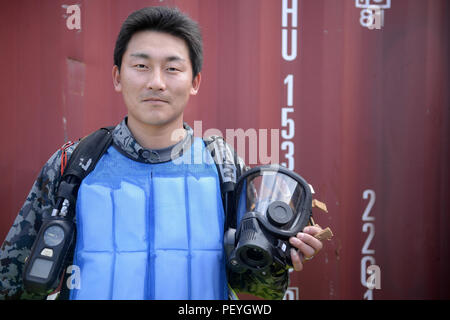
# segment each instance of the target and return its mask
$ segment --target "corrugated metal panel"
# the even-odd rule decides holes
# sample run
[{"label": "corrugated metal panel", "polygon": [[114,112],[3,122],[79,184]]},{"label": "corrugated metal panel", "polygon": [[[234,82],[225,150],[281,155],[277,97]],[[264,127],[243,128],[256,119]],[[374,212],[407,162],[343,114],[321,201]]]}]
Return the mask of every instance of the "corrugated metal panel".
[{"label": "corrugated metal panel", "polygon": [[[35,178],[44,162],[67,139],[76,139],[101,126],[117,123],[126,113],[121,96],[114,92],[111,81],[112,54],[116,37],[122,22],[131,11],[149,5],[165,5],[178,6],[200,22],[204,34],[205,60],[200,94],[192,99],[185,114],[191,126],[196,120],[198,133],[210,128],[218,128],[225,134],[227,129],[279,129],[282,133],[279,147],[281,163],[293,145],[294,169],[314,186],[317,198],[327,203],[329,215],[316,213],[317,223],[333,228],[335,237],[315,259],[305,265],[304,271],[292,275],[290,298],[313,299],[348,299],[441,298],[450,298],[449,259],[449,106],[449,3],[444,0],[384,1],[385,7],[382,11],[384,25],[379,29],[370,30],[362,25],[368,9],[360,7],[370,1],[298,0],[296,26],[293,19],[296,13],[289,9],[283,26],[283,0],[77,1],[81,16],[81,29],[70,30],[66,24],[70,15],[65,12],[69,2],[21,0],[2,4],[0,36],[2,41],[1,62],[0,110],[2,122],[0,138],[2,146],[0,167],[2,178],[0,185],[1,239],[5,237]],[[361,265],[375,263],[381,270],[381,288],[368,291],[361,283]],[[282,122],[282,112],[295,122],[295,134],[290,137],[289,121]],[[283,30],[288,35],[283,59]],[[285,7],[292,8],[296,0],[288,0]],[[298,46],[292,48],[294,33]]]}]

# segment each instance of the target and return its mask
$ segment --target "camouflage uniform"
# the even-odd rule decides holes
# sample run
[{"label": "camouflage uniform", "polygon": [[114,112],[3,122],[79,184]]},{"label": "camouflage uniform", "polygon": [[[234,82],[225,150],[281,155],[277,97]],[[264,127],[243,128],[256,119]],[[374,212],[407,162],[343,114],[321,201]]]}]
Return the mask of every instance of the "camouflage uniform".
[{"label": "camouflage uniform", "polygon": [[[0,299],[45,299],[46,295],[30,294],[23,289],[22,274],[26,257],[30,254],[31,249],[41,225],[43,212],[52,209],[55,202],[55,195],[61,175],[61,160],[62,150],[57,150],[43,167],[4,242],[1,247],[0,256]],[[288,272],[284,269],[279,270],[273,270],[272,274],[263,278],[249,272],[242,274],[228,273],[229,285],[238,293],[249,293],[267,299],[281,299],[288,286]],[[121,153],[134,160],[141,162],[151,162],[146,158],[142,157],[142,153],[145,149],[138,144],[127,127],[126,118],[113,130],[113,142],[115,146]],[[66,149],[68,158],[79,142],[77,142]],[[183,124],[190,138],[193,134],[193,130],[188,125]],[[243,173],[248,169],[240,158],[239,163]]]}]

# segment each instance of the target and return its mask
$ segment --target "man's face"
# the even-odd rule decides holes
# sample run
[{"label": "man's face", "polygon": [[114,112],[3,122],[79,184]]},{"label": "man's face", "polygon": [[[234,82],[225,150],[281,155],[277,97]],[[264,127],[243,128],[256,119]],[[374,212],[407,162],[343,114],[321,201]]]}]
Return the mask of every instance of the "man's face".
[{"label": "man's face", "polygon": [[195,95],[199,89],[200,81],[200,74],[193,79],[193,74],[188,47],[184,40],[166,33],[153,31],[142,31],[132,35],[122,59],[122,64],[120,73],[117,66],[113,66],[113,79],[115,90],[122,93],[128,112],[129,121],[138,122],[142,125],[162,126],[177,122],[182,123],[183,112],[190,95]]}]

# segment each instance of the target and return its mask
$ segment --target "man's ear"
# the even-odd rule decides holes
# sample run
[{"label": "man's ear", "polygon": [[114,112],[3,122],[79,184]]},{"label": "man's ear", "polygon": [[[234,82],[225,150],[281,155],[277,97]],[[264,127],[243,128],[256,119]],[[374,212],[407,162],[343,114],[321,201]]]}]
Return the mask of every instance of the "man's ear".
[{"label": "man's ear", "polygon": [[199,89],[201,80],[201,73],[198,73],[194,79],[193,78],[192,87],[190,93],[192,95],[196,95]]},{"label": "man's ear", "polygon": [[120,73],[119,69],[117,65],[114,65],[112,69],[112,75],[114,88],[116,92],[121,92],[122,90],[120,75]]}]

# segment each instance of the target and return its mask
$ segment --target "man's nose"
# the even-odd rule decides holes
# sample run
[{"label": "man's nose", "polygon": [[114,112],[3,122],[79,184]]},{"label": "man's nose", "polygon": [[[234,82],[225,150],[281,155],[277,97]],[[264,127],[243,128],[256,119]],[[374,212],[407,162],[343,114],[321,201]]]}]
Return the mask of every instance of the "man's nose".
[{"label": "man's nose", "polygon": [[165,90],[166,88],[164,77],[162,71],[157,69],[154,69],[150,74],[148,79],[147,86],[148,89],[156,91]]}]

